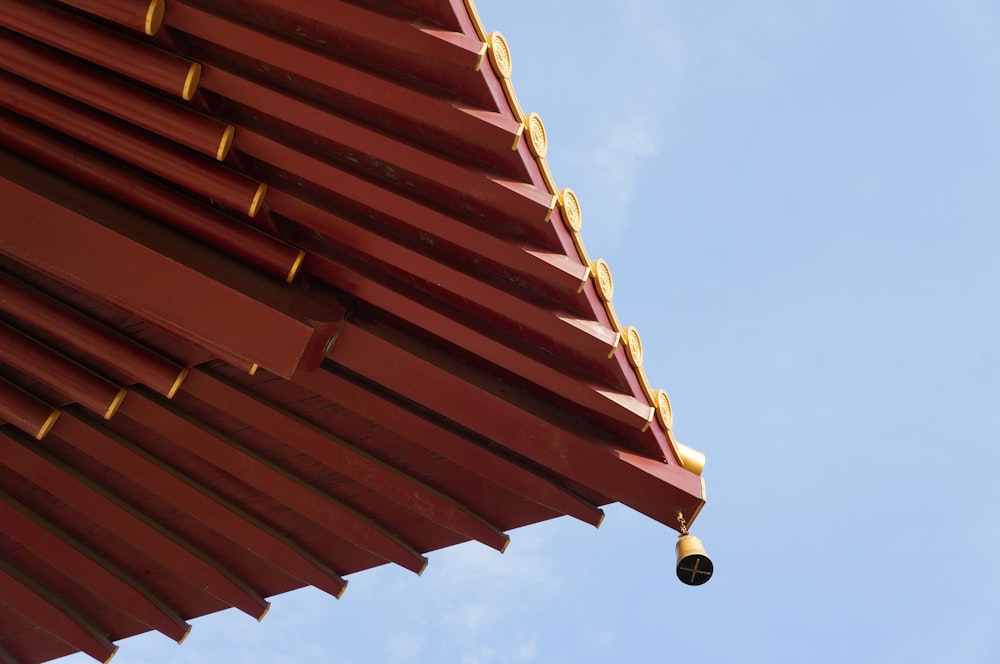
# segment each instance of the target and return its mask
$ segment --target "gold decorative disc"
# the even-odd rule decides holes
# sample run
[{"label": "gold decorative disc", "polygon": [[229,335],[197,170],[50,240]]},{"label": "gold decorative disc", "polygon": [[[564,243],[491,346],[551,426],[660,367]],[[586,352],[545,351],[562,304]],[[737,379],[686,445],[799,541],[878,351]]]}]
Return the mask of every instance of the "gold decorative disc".
[{"label": "gold decorative disc", "polygon": [[564,188],[560,194],[560,201],[562,205],[564,222],[571,230],[579,232],[582,226],[582,214],[578,199],[572,189],[568,188]]},{"label": "gold decorative disc", "polygon": [[672,428],[672,423],[673,419],[672,408],[669,398],[665,390],[661,389],[655,393],[655,404],[658,415],[662,425],[668,429]]},{"label": "gold decorative disc", "polygon": [[529,146],[533,154],[539,158],[544,158],[547,153],[547,137],[543,122],[537,113],[530,113],[525,120],[525,124],[528,131],[530,141]]},{"label": "gold decorative disc", "polygon": [[491,62],[494,68],[495,72],[504,78],[510,78],[512,71],[512,65],[510,53],[508,46],[502,35],[498,32],[493,32],[489,38],[490,48],[489,53]]},{"label": "gold decorative disc", "polygon": [[613,282],[609,266],[602,258],[594,262],[592,267],[598,287],[599,294],[605,302],[609,302],[613,299],[614,287]]},{"label": "gold decorative disc", "polygon": [[643,352],[641,340],[635,327],[629,326],[622,333],[626,343],[626,348],[628,357],[633,366],[638,367],[642,366]]}]

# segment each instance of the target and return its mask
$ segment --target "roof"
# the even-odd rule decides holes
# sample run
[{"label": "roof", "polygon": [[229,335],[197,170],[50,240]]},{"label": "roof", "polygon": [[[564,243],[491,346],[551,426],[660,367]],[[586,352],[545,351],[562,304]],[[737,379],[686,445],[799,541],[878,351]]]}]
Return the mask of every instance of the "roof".
[{"label": "roof", "polygon": [[610,269],[583,247],[581,205],[572,189],[558,188],[547,165],[545,128],[538,115],[523,112],[511,85],[511,55],[501,35],[484,31],[470,0],[310,1],[304,0],[74,0],[58,5],[32,0],[6,0],[0,9],[0,191],[7,213],[0,218],[0,422],[0,660],[40,662],[80,650],[105,662],[119,639],[153,629],[182,641],[194,617],[231,607],[262,618],[269,596],[310,584],[339,597],[351,573],[392,562],[419,574],[430,551],[472,539],[503,551],[508,529],[564,515],[599,526],[604,503],[621,502],[675,529],[679,513],[691,524],[704,502],[703,457],[674,440],[669,398],[644,375],[640,334],[616,318]]}]

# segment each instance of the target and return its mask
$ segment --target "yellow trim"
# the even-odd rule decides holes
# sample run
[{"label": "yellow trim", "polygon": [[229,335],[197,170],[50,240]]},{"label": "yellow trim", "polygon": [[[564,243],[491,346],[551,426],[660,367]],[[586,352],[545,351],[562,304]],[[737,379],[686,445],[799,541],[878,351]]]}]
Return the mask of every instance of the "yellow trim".
[{"label": "yellow trim", "polygon": [[147,10],[145,21],[145,33],[150,36],[155,35],[161,26],[163,21],[165,8],[164,4],[164,0],[151,0],[150,4]]},{"label": "yellow trim", "polygon": [[606,514],[603,510],[599,509],[598,509],[600,516],[598,521],[596,525],[595,523],[595,528],[600,528],[606,516]]},{"label": "yellow trim", "polygon": [[268,186],[264,183],[260,183],[250,205],[248,212],[248,216],[252,218],[257,214],[267,192]]},{"label": "yellow trim", "polygon": [[556,207],[558,203],[558,196],[553,195],[548,205],[547,213],[544,218],[544,222],[548,223],[551,219],[552,214]]},{"label": "yellow trim", "polygon": [[582,279],[576,291],[577,294],[582,293],[591,277],[593,275],[593,271],[591,267],[587,266],[585,274]]},{"label": "yellow trim", "polygon": [[608,355],[608,359],[614,358],[616,352],[620,344],[622,336],[619,330],[615,330],[616,337],[614,342]]},{"label": "yellow trim", "polygon": [[188,368],[183,368],[166,394],[167,399],[172,399],[175,395],[190,372]]},{"label": "yellow trim", "polygon": [[258,363],[253,363],[250,368],[248,372],[248,374],[252,376],[255,375],[259,367]]},{"label": "yellow trim", "polygon": [[506,535],[505,534],[505,539],[504,543],[500,549],[501,550],[499,550],[501,554],[505,553],[506,550],[509,545],[510,541],[510,537]]},{"label": "yellow trim", "polygon": [[304,250],[300,250],[295,260],[290,268],[286,278],[287,283],[292,283],[297,275],[304,260],[306,254]]},{"label": "yellow trim", "polygon": [[695,522],[701,511],[707,501],[707,496],[705,480],[702,476],[700,479],[701,483],[701,500],[698,506],[687,521],[688,528]]},{"label": "yellow trim", "polygon": [[[478,72],[481,70],[482,64],[487,54],[488,50],[488,45],[484,42],[481,46],[476,64],[474,71]],[[482,39],[482,37],[479,38]]]},{"label": "yellow trim", "polygon": [[525,128],[522,122],[515,133],[514,140],[512,144],[512,151],[516,151],[518,148],[524,132]]},{"label": "yellow trim", "polygon": [[650,405],[650,412],[643,427],[642,426],[641,432],[644,433],[648,430],[654,420],[656,416],[655,409]]},{"label": "yellow trim", "polygon": [[680,459],[682,467],[698,476],[702,475],[706,461],[705,456],[702,452],[678,442],[676,445],[677,449],[680,454]]},{"label": "yellow trim", "polygon": [[58,419],[61,415],[61,411],[55,408],[39,429],[35,436],[36,440],[41,440],[47,435]]},{"label": "yellow trim", "polygon": [[346,590],[348,584],[348,580],[344,580],[342,585],[339,591],[335,597],[339,600],[343,595]]},{"label": "yellow trim", "polygon": [[119,650],[119,646],[115,645],[114,646],[110,654],[106,660],[104,660],[104,664],[108,664],[115,656]]},{"label": "yellow trim", "polygon": [[271,607],[271,603],[266,601],[265,602],[265,606],[261,614],[257,617],[257,621],[260,622],[263,620],[268,613]]},{"label": "yellow trim", "polygon": [[200,83],[200,79],[202,71],[202,67],[200,63],[192,62],[185,80],[182,90],[181,96],[186,101],[190,101],[193,97]]},{"label": "yellow trim", "polygon": [[220,140],[216,155],[217,161],[224,161],[228,154],[232,146],[235,129],[235,125],[227,125]]},{"label": "yellow trim", "polygon": [[468,13],[472,21],[475,30],[478,37],[485,42],[487,40],[488,36],[483,27],[483,25],[473,0],[465,0],[465,5]]},{"label": "yellow trim", "polygon": [[115,414],[127,395],[127,391],[125,388],[121,388],[104,415],[104,420],[109,420]]},{"label": "yellow trim", "polygon": [[177,642],[178,645],[182,645],[189,635],[191,633],[192,627],[191,625],[188,625],[187,629],[182,636]]},{"label": "yellow trim", "polygon": [[[578,293],[583,292],[588,278],[599,279],[598,269],[588,256],[580,231],[582,220],[578,197],[569,189],[558,190],[546,160],[547,140],[544,135],[544,126],[537,114],[526,115],[517,98],[511,78],[512,72],[512,58],[508,44],[499,32],[486,33],[473,0],[463,0],[476,33],[483,41],[487,42],[489,59],[513,114],[522,125],[512,149],[518,149],[521,133],[528,129],[529,151],[533,156],[546,186],[557,198],[564,224],[569,232],[583,265],[588,266],[588,273],[578,289]],[[642,365],[641,340],[633,328],[623,328],[612,304],[613,284],[610,280],[610,270],[604,265],[611,287],[602,292],[599,281],[595,286],[616,337],[608,358],[614,358],[618,347],[625,338],[626,356],[650,406],[650,416],[642,429],[643,433],[658,419],[675,457],[683,467],[683,457],[672,434],[672,410],[666,419],[659,406],[659,391],[652,389]],[[635,336],[635,343],[630,346],[627,336],[631,334]],[[535,141],[531,141],[533,136],[531,128],[536,126]],[[573,214],[567,214],[567,208],[572,208]],[[704,480],[702,480],[702,492],[704,497]],[[571,205],[565,204],[568,198]]]}]

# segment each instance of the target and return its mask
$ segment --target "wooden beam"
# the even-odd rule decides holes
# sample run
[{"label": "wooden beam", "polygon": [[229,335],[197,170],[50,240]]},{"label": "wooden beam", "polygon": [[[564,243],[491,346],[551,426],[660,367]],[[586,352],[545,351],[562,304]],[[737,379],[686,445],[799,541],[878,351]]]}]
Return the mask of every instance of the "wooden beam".
[{"label": "wooden beam", "polygon": [[[510,539],[495,526],[454,499],[329,432],[319,428],[277,405],[245,389],[221,382],[201,370],[194,370],[186,390],[245,423],[349,477],[360,484],[376,491],[397,504],[441,527],[483,543],[502,552]],[[142,403],[138,398],[131,412]],[[179,437],[182,431],[176,430],[174,438]]]},{"label": "wooden beam", "polygon": [[[338,203],[357,207],[357,215],[345,215],[330,211],[333,206],[312,198],[301,192],[292,192],[287,184],[275,184],[271,187],[270,204],[274,210],[307,229],[328,235],[338,235],[353,223],[359,226],[370,225],[369,217],[384,222],[391,227],[402,225],[414,229],[412,233],[437,250],[455,254],[459,259],[471,265],[477,274],[481,271],[492,271],[498,283],[518,297],[550,306],[552,301],[560,303],[569,311],[584,312],[579,291],[590,275],[590,268],[564,254],[551,251],[523,239],[503,237],[479,229],[404,196],[394,194],[365,179],[326,166],[337,175],[321,178],[323,188],[333,187],[342,192],[350,191],[351,202],[340,200],[340,194],[331,197]],[[273,173],[262,176],[273,178]]]},{"label": "wooden beam", "polygon": [[142,42],[53,6],[40,4],[35,0],[5,0],[0,5],[0,25],[132,79],[189,101],[197,89],[201,68],[199,64],[181,56]]},{"label": "wooden beam", "polygon": [[143,487],[282,572],[339,598],[348,583],[314,555],[244,510],[149,454],[123,437],[75,413],[69,412],[57,434],[88,455],[101,461]]},{"label": "wooden beam", "polygon": [[[296,235],[297,240],[309,254],[308,272],[402,320],[411,322],[435,336],[459,347],[499,368],[514,367],[523,378],[582,407],[629,425],[639,431],[649,422],[650,405],[630,395],[620,369],[612,360],[602,361],[602,356],[584,356],[582,348],[564,363],[543,354],[511,333],[503,335],[489,329],[463,306],[449,306],[402,280],[387,279],[386,275],[344,254],[338,254],[321,242],[308,239],[304,235]],[[547,346],[558,343],[550,339]],[[562,345],[563,354],[570,352]]]},{"label": "wooden beam", "polygon": [[224,160],[231,146],[234,127],[119,79],[92,66],[83,64],[59,51],[5,31],[0,31],[0,68],[49,89],[109,114],[218,161]]},{"label": "wooden beam", "polygon": [[109,662],[118,649],[101,631],[73,609],[60,600],[56,594],[5,560],[0,559],[0,595],[5,603],[40,628],[76,649],[101,662]]},{"label": "wooden beam", "polygon": [[[412,547],[372,520],[249,449],[147,394],[136,393],[136,399],[129,404],[128,416],[169,438],[176,444],[299,513],[352,544],[387,561],[396,563],[419,574],[426,566],[427,560]],[[196,387],[203,382],[197,379]]]},{"label": "wooden beam", "polygon": [[134,548],[170,570],[196,588],[216,598],[227,605],[236,607],[257,619],[262,618],[270,605],[260,595],[219,562],[110,492],[14,432],[0,428],[0,463],[33,482],[117,536]]},{"label": "wooden beam", "polygon": [[10,652],[1,646],[0,647],[0,664],[21,664]]},{"label": "wooden beam", "polygon": [[69,358],[0,321],[0,361],[5,363],[38,380],[108,420],[115,414],[126,395],[126,390]]},{"label": "wooden beam", "polygon": [[[223,49],[199,49],[194,52],[203,65],[202,88],[284,119],[299,110],[295,102],[277,116],[270,101],[279,99],[268,88],[290,88],[289,78],[305,89],[323,86],[323,95],[342,115],[391,117],[393,126],[418,136],[435,148],[445,147],[517,178],[527,178],[526,168],[513,148],[519,143],[524,126],[515,119],[460,101],[454,94],[442,93],[426,86],[420,88],[325,55],[313,49],[271,35],[219,15],[214,5],[209,13],[186,3],[173,3],[167,18],[168,25]],[[454,44],[414,27],[410,22],[382,15],[345,3],[337,2],[311,6],[309,13],[325,12],[336,25],[330,46],[345,46],[339,35],[352,36],[354,28],[379,35],[377,61],[384,66],[398,44],[411,37],[453,50]],[[270,6],[242,6],[261,16],[263,26],[274,29],[273,16],[294,23],[296,41],[302,42],[308,25],[317,25],[313,19],[296,15],[281,2]],[[468,48],[474,43],[474,58],[480,61],[487,48],[477,39],[454,34],[454,39]],[[262,87],[235,74],[230,62],[250,71]],[[427,61],[426,53],[410,54],[415,61]],[[350,58],[365,57],[353,49]],[[268,64],[261,67],[262,53]],[[301,127],[315,131],[319,126]],[[470,72],[475,64],[468,62]]]},{"label": "wooden beam", "polygon": [[175,641],[182,642],[192,627],[160,598],[117,566],[9,495],[0,490],[0,517],[7,535],[41,558],[57,566],[61,571],[95,595],[149,628],[157,630]]},{"label": "wooden beam", "polygon": [[677,514],[693,515],[704,501],[700,478],[677,465],[649,459],[621,447],[574,423],[568,415],[551,408],[488,374],[459,361],[438,350],[377,324],[345,321],[340,327],[335,343],[327,356],[338,364],[511,450],[569,479],[579,483],[613,500],[621,502],[677,530]]},{"label": "wooden beam", "polygon": [[385,395],[379,395],[354,382],[327,370],[300,373],[294,378],[295,382],[341,406],[372,420],[401,436],[452,461],[489,481],[499,485],[530,501],[596,526],[602,522],[605,514],[598,507],[557,483],[554,478],[545,476],[481,445],[475,441],[392,400]]},{"label": "wooden beam", "polygon": [[266,186],[207,158],[201,157],[169,141],[89,107],[5,72],[0,72],[0,105],[94,147],[208,199],[214,200],[239,213],[253,217],[263,203]]},{"label": "wooden beam", "polygon": [[122,204],[236,257],[290,283],[296,277],[304,252],[243,222],[195,200],[134,169],[64,137],[36,123],[0,110],[0,141],[9,149],[77,183],[102,193]]},{"label": "wooden beam", "polygon": [[155,35],[162,23],[164,12],[164,0],[58,0],[61,2],[120,25],[150,35]]},{"label": "wooden beam", "polygon": [[[309,224],[321,226],[323,235],[315,244],[332,246],[374,266],[384,266],[400,280],[418,285],[425,293],[466,311],[509,333],[517,333],[528,341],[561,356],[575,358],[608,357],[619,341],[618,333],[594,321],[555,306],[533,303],[462,272],[436,259],[387,238],[363,226],[321,211],[314,206],[284,192],[274,191],[272,197],[272,210],[293,219],[304,216]],[[297,242],[308,242],[308,237],[296,235]]]},{"label": "wooden beam", "polygon": [[124,374],[169,398],[173,396],[187,374],[187,369],[107,326],[5,273],[0,272],[0,310],[63,341],[81,349]]},{"label": "wooden beam", "polygon": [[278,375],[289,377],[301,368],[318,366],[323,350],[344,307],[333,298],[314,291],[283,285],[201,245],[12,156],[0,152],[0,192],[7,209],[0,221],[0,252],[100,300],[123,309],[205,349],[267,368]]},{"label": "wooden beam", "polygon": [[5,379],[0,378],[0,423],[9,422],[21,430],[39,440],[44,438],[60,415],[61,411],[44,402]]}]

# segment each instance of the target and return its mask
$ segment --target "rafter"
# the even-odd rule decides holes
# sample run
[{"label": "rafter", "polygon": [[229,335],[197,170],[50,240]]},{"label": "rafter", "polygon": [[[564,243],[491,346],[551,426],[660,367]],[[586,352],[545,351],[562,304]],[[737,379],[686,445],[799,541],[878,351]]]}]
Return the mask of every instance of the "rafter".
[{"label": "rafter", "polygon": [[83,349],[124,374],[169,398],[176,392],[188,372],[185,368],[48,295],[7,274],[0,272],[0,310],[61,340]]},{"label": "rafter", "polygon": [[162,23],[164,12],[164,0],[58,0],[61,2],[120,25],[150,35],[155,34]]},{"label": "rafter", "polygon": [[311,371],[296,375],[295,382],[360,415],[367,417],[415,443],[447,458],[457,464],[538,504],[596,526],[603,522],[604,512],[576,494],[561,486],[552,478],[546,477],[478,444],[472,440],[407,408],[327,370]]},{"label": "rafter", "polygon": [[126,395],[126,390],[62,354],[0,321],[0,361],[5,363],[33,377],[108,420],[115,414]]},{"label": "rafter", "polygon": [[294,280],[303,259],[303,252],[245,223],[184,195],[156,180],[80,144],[69,140],[39,124],[0,110],[0,140],[11,150],[49,168],[71,180],[111,197],[156,220],[169,225],[288,282]]},{"label": "rafter", "polygon": [[106,464],[222,535],[283,572],[339,598],[348,583],[314,555],[239,507],[150,455],[124,438],[91,421],[70,412],[56,434],[64,436],[82,451]]},{"label": "rafter", "polygon": [[[360,117],[389,115],[399,130],[418,135],[435,147],[449,147],[456,152],[479,160],[514,176],[524,177],[527,171],[513,150],[519,141],[524,128],[520,122],[496,112],[474,107],[451,96],[429,88],[418,89],[348,63],[322,55],[310,49],[236,23],[187,3],[173,3],[167,18],[168,25],[227,50],[223,58],[208,49],[197,50],[197,57],[203,64],[202,88],[275,115],[273,104],[283,99],[306,122],[309,114],[293,98],[280,95],[264,83],[287,87],[286,73],[292,76],[306,89],[320,85],[327,89],[327,97],[336,100],[340,111]],[[368,30],[381,29],[392,32],[386,43],[392,44],[410,34],[427,35],[405,22],[374,14],[374,21],[365,24]],[[351,15],[348,19],[363,16],[372,17],[373,13],[345,3],[330,3],[325,11]],[[232,64],[255,69],[260,85],[228,72],[233,54],[244,56]],[[268,52],[268,70],[257,69],[257,53]],[[485,53],[485,44],[478,42],[478,57]],[[426,41],[448,45],[435,37],[425,37]],[[306,129],[317,130],[322,126],[312,122]],[[337,26],[348,29],[352,26],[345,23]]]},{"label": "rafter", "polygon": [[0,520],[4,525],[5,533],[46,561],[57,561],[61,571],[91,592],[138,621],[178,642],[186,637],[191,627],[159,597],[114,564],[9,495],[0,490]]},{"label": "rafter", "polygon": [[26,433],[39,440],[45,437],[62,412],[5,379],[0,378],[0,425],[7,421]]},{"label": "rafter", "polygon": [[[574,481],[578,482],[676,529],[678,511],[689,515],[696,512],[704,501],[700,478],[676,464],[646,458],[575,428],[562,416],[492,376],[460,362],[435,349],[375,324],[355,322],[342,323],[328,357],[335,362],[469,429]],[[421,376],[420,382],[409,379],[413,375]]]},{"label": "rafter", "polygon": [[144,554],[188,581],[193,587],[198,588],[228,605],[236,607],[256,618],[263,617],[269,605],[261,596],[221,563],[115,495],[45,451],[29,443],[14,432],[0,429],[0,463],[35,483],[105,528]]},{"label": "rafter", "polygon": [[360,225],[350,223],[283,192],[275,192],[271,202],[274,211],[294,219],[301,216],[322,227],[322,240],[316,243],[335,246],[359,259],[387,266],[402,278],[421,284],[424,292],[468,311],[508,332],[519,331],[532,342],[555,353],[575,357],[607,357],[618,343],[618,333],[590,320],[552,305],[546,306],[528,302],[497,287],[479,280],[441,262],[391,240]]},{"label": "rafter", "polygon": [[0,31],[0,67],[8,71],[89,106],[119,118],[219,161],[224,160],[231,146],[234,127],[177,103],[168,100],[76,60],[59,51],[5,31]]},{"label": "rafter", "polygon": [[96,627],[58,598],[58,594],[47,588],[5,560],[0,559],[0,597],[24,617],[61,640],[99,661],[109,662],[118,648]]},{"label": "rafter", "polygon": [[[279,406],[243,389],[214,380],[209,384],[201,370],[195,370],[188,379],[190,383],[187,390],[245,423],[349,477],[360,484],[380,493],[397,504],[441,527],[479,541],[500,551],[506,548],[509,538],[496,527],[443,493],[358,448],[341,438],[310,424]],[[138,396],[129,406],[129,416],[144,422],[176,440],[184,437],[203,436],[205,431],[176,412],[154,414],[149,410],[152,402]],[[160,404],[160,411],[166,410],[166,404]]]},{"label": "rafter", "polygon": [[205,247],[58,178],[51,176],[15,157],[0,152],[0,192],[9,212],[0,219],[0,240],[4,253],[20,262],[55,277],[101,300],[122,308],[224,358],[234,357],[249,364],[258,364],[281,376],[292,376],[302,365],[317,366],[335,321],[344,309],[333,298],[292,286],[283,285]]},{"label": "rafter", "polygon": [[170,141],[118,120],[113,117],[5,72],[0,72],[0,105],[34,120],[176,184],[205,198],[214,200],[239,213],[253,217],[263,202],[266,186],[220,164],[215,160],[199,156]]},{"label": "rafter", "polygon": [[[418,573],[426,566],[427,560],[412,547],[387,531],[375,521],[353,509],[247,448],[194,420],[189,416],[139,391],[129,405],[128,416],[142,423],[208,462],[222,468],[242,481],[302,514],[322,527],[364,550]],[[203,383],[197,379],[193,388]]]},{"label": "rafter", "polygon": [[122,75],[184,99],[190,99],[196,91],[200,74],[200,65],[186,58],[134,39],[53,6],[43,5],[31,0],[5,0],[0,5],[0,25],[79,57]]}]

